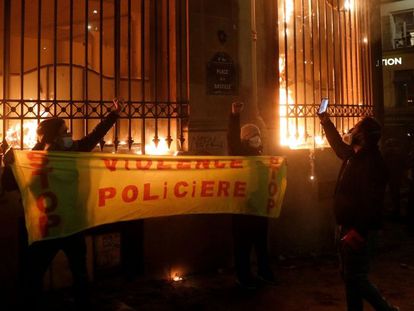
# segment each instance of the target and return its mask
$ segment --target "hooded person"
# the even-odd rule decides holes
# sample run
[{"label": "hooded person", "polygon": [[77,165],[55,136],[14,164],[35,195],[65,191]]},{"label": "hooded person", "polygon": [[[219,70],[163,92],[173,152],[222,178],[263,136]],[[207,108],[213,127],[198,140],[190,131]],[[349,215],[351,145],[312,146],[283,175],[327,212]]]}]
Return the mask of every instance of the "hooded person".
[{"label": "hooded person", "polygon": [[[234,262],[238,284],[245,289],[256,289],[257,283],[251,271],[250,253],[254,247],[257,259],[257,276],[263,282],[270,284],[275,284],[275,279],[269,261],[267,241],[268,241],[268,219],[264,217],[236,214],[232,216],[232,224],[234,251]],[[232,112],[230,116],[227,138],[229,154],[237,156],[257,156],[262,154],[263,147],[260,130],[256,125],[251,123],[240,126],[240,113],[243,107],[243,103],[232,103]]]},{"label": "hooded person", "polygon": [[[33,243],[24,249],[22,268],[23,272],[22,278],[23,280],[23,298],[21,302],[25,308],[34,307],[35,310],[41,309],[41,301],[44,276],[48,267],[57,253],[62,250],[67,257],[73,278],[73,293],[77,310],[85,310],[89,308],[88,280],[86,261],[86,245],[83,233],[81,232],[66,237],[39,241]],[[118,118],[122,107],[118,100],[114,100],[114,109],[96,126],[92,132],[79,140],[73,140],[69,131],[63,118],[49,118],[39,123],[36,132],[39,140],[32,150],[63,151],[73,151],[88,152],[93,150],[115,123]],[[8,162],[13,161],[8,157]],[[12,163],[4,163],[7,165]]]},{"label": "hooded person", "polygon": [[334,152],[343,161],[336,185],[334,196],[334,215],[338,226],[337,239],[341,268],[341,272],[345,285],[346,298],[349,311],[362,311],[364,299],[376,310],[387,311],[395,311],[399,309],[390,305],[370,282],[368,276],[371,255],[370,251],[375,243],[378,230],[382,227],[382,223],[385,189],[387,181],[387,173],[385,163],[379,150],[378,143],[381,137],[381,125],[373,117],[365,117],[360,121],[342,139],[327,113],[321,113],[319,117],[327,139]]}]

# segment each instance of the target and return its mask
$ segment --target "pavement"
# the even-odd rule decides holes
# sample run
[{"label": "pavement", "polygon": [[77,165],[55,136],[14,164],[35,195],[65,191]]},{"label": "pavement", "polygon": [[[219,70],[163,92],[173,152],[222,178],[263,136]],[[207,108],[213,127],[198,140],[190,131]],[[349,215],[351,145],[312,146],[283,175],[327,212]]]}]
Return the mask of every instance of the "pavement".
[{"label": "pavement", "polygon": [[[117,311],[150,310],[158,311],[183,310],[207,310],[218,311],[231,310],[326,311],[346,310],[343,285],[339,274],[336,254],[332,252],[323,256],[310,255],[299,258],[278,258],[271,262],[279,281],[277,286],[260,283],[256,290],[244,290],[238,287],[231,270],[222,270],[212,273],[187,276],[182,281],[176,282],[138,278],[132,281],[127,281],[118,276],[95,282],[91,289],[91,305],[87,310]],[[388,300],[393,304],[399,306],[401,311],[414,311],[414,237],[410,237],[406,232],[403,225],[396,223],[388,223],[382,234],[377,256],[373,262],[370,278]],[[47,304],[43,310],[56,310],[63,311],[76,310],[69,291],[64,289],[46,293]],[[366,310],[374,310],[367,306]]]}]

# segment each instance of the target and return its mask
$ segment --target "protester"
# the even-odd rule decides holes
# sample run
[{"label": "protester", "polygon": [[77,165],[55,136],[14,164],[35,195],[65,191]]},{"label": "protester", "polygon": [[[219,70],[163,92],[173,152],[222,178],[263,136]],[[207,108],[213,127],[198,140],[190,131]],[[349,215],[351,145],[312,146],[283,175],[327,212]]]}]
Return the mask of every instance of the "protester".
[{"label": "protester", "polygon": [[334,196],[334,212],[338,226],[338,244],[341,266],[341,271],[345,284],[346,298],[349,311],[358,311],[363,310],[363,300],[368,301],[376,311],[395,311],[399,309],[390,305],[368,279],[371,251],[378,231],[381,227],[387,176],[386,167],[378,147],[378,143],[381,136],[381,126],[374,118],[366,117],[356,124],[342,139],[327,113],[322,113],[319,117],[329,143],[336,154],[343,162],[339,175]]},{"label": "protester", "polygon": [[[25,260],[23,267],[23,301],[19,301],[27,308],[41,309],[41,303],[43,280],[45,274],[48,267],[59,250],[63,251],[67,257],[73,278],[73,287],[75,302],[78,310],[86,310],[89,304],[88,285],[88,279],[86,261],[86,245],[83,233],[79,233],[66,237],[35,242],[26,248],[26,254],[23,254]],[[61,151],[72,151],[91,152],[99,142],[100,142],[116,121],[122,108],[122,104],[118,100],[114,100],[114,109],[109,113],[107,117],[100,122],[91,133],[79,140],[73,140],[63,119],[59,118],[51,118],[40,122],[37,128],[38,141],[32,150]],[[14,179],[9,176],[8,179],[1,180],[5,183],[5,189],[12,190],[16,185]],[[7,168],[13,161],[12,152],[7,152],[3,158]]]},{"label": "protester", "polygon": [[[256,288],[256,283],[251,273],[250,254],[253,246],[257,255],[258,275],[259,279],[265,282],[275,284],[275,279],[269,263],[267,242],[268,236],[268,219],[264,217],[245,215],[236,215],[232,215],[232,225],[234,244],[234,255],[236,274],[239,285],[243,288],[248,289],[252,289]],[[247,124],[240,128],[240,113],[243,108],[243,103],[237,102],[232,104],[232,112],[230,116],[228,135],[227,135],[229,151],[229,155],[246,156],[259,156],[262,152],[262,145],[260,129],[255,124]]]}]

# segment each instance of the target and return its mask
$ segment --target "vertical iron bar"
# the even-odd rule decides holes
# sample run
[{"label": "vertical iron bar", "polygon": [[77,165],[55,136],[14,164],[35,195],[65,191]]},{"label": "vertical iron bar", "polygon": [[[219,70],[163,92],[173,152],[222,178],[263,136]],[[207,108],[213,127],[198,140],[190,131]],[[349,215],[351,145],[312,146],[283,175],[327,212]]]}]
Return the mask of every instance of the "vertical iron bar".
[{"label": "vertical iron bar", "polygon": [[69,75],[70,79],[69,83],[70,103],[70,127],[72,134],[73,132],[73,81],[73,0],[70,0],[70,30],[69,38],[70,36],[69,47],[69,60],[70,64],[69,69]]},{"label": "vertical iron bar", "polygon": [[368,82],[369,80],[369,99],[368,103],[369,107],[374,105],[373,100],[373,93],[372,84],[373,80],[372,73],[372,64],[371,57],[373,53],[372,52],[372,37],[370,17],[371,8],[370,6],[370,2],[366,3],[365,4],[367,8],[366,11],[367,31],[367,38],[368,42],[367,47],[368,47],[367,60],[369,77]]},{"label": "vertical iron bar", "polygon": [[[324,23],[325,43],[326,64],[326,88],[327,96],[331,102],[333,102],[335,106],[337,104],[335,96],[330,97],[330,78],[331,76],[329,66],[329,58],[330,60],[329,53],[330,49],[329,48],[329,42],[330,40],[328,28],[328,11],[327,7],[326,2],[325,0],[322,0],[324,4]],[[332,20],[332,15],[331,18]],[[332,31],[332,26],[331,29]]]},{"label": "vertical iron bar", "polygon": [[[302,26],[302,62],[303,84],[303,98],[304,100],[303,105],[305,113],[303,118],[304,122],[303,121],[304,129],[305,141],[306,143],[307,135],[307,120],[306,116],[307,102],[307,98],[306,77],[306,61],[307,63],[306,54],[306,45],[305,38],[306,34],[305,25],[305,0],[301,0],[301,4]],[[297,115],[297,119],[299,119],[299,115]],[[299,132],[298,130],[297,128],[297,132]]]},{"label": "vertical iron bar", "polygon": [[316,6],[317,22],[317,29],[318,35],[319,41],[318,39],[319,53],[319,96],[320,98],[324,97],[322,95],[322,42],[321,37],[322,39],[321,33],[321,29],[320,24],[321,20],[320,11],[320,0],[316,0],[317,8]]},{"label": "vertical iron bar", "polygon": [[[120,3],[121,0],[114,0],[114,12],[115,16],[114,23],[114,67],[115,79],[114,84],[115,90],[115,97],[119,99],[120,93],[120,40],[121,16],[120,12],[121,8]],[[115,152],[117,152],[119,144],[119,139],[118,135],[119,129],[119,124],[120,123],[116,122],[114,132],[115,130],[114,144]]]},{"label": "vertical iron bar", "polygon": [[[355,27],[353,27],[353,19],[355,8],[355,4],[350,3],[352,4],[351,5],[349,12],[349,21],[350,43],[350,52],[351,74],[351,93],[352,105],[357,105],[357,101],[355,97],[355,87],[357,90],[357,87],[356,82],[354,78],[356,77],[355,72],[356,65],[355,58],[356,60],[355,38]],[[352,123],[350,126],[348,123],[348,128],[352,127],[355,122],[355,118],[352,118]]]},{"label": "vertical iron bar", "polygon": [[284,12],[284,33],[285,61],[285,65],[284,63],[285,69],[285,108],[286,114],[285,118],[286,122],[286,134],[289,138],[290,131],[289,124],[289,114],[288,116],[289,108],[289,95],[288,86],[289,76],[288,55],[288,50],[289,52],[288,43],[288,32],[287,17],[287,13],[286,0],[283,0]]},{"label": "vertical iron bar", "polygon": [[[343,36],[344,40],[339,42],[343,42],[343,50],[341,46],[341,51],[343,51],[343,57],[342,61],[344,65],[340,67],[345,69],[344,81],[343,85],[344,97],[345,102],[346,100],[346,105],[350,105],[349,96],[349,87],[348,66],[348,44],[347,39],[348,41],[347,22],[347,16],[345,10],[343,13],[343,22],[341,19],[341,11],[339,11],[340,25],[340,30],[344,32]],[[342,33],[341,36],[342,38]]]},{"label": "vertical iron bar", "polygon": [[24,48],[25,26],[25,0],[21,0],[21,27],[20,58],[21,56],[20,63],[20,100],[19,102],[21,107],[20,124],[20,149],[24,149],[24,117],[23,119],[24,113]]},{"label": "vertical iron bar", "polygon": [[128,150],[131,151],[132,143],[133,145],[132,130],[132,124],[131,115],[132,111],[131,104],[131,0],[128,0]]},{"label": "vertical iron bar", "polygon": [[355,101],[359,104],[361,102],[360,87],[360,82],[361,84],[360,77],[361,72],[360,63],[360,52],[359,50],[360,46],[359,41],[360,43],[360,30],[358,16],[359,7],[358,5],[358,1],[354,1],[354,8],[355,8],[353,13],[355,34],[354,40],[355,44],[355,50],[356,72],[356,94],[357,100]]},{"label": "vertical iron bar", "polygon": [[89,6],[89,0],[86,0],[85,3],[85,17],[84,15],[85,21],[85,29],[84,27],[85,35],[85,46],[84,57],[85,55],[84,62],[84,97],[85,95],[84,102],[85,113],[84,126],[84,134],[86,135],[89,131],[88,124],[89,126],[89,94],[88,67],[88,50],[89,40],[88,42],[89,36],[89,20],[88,16]]},{"label": "vertical iron bar", "polygon": [[[340,95],[338,95],[338,91],[340,94],[340,88],[336,86],[338,83],[336,77],[337,76],[336,69],[336,48],[335,44],[336,40],[335,35],[336,28],[335,27],[335,23],[336,21],[333,7],[330,8],[331,16],[331,34],[332,52],[332,87],[334,88],[335,104],[339,105],[338,104],[340,101],[339,106],[343,106],[343,102],[340,99]],[[337,125],[338,120],[340,120],[337,115],[335,118],[335,122]]]},{"label": "vertical iron bar", "polygon": [[54,0],[54,44],[53,51],[54,49],[53,64],[53,91],[54,93],[53,102],[54,115],[56,118],[57,114],[57,0]]},{"label": "vertical iron bar", "polygon": [[145,96],[145,48],[146,50],[145,39],[146,32],[145,25],[145,17],[146,19],[145,11],[146,7],[145,6],[145,0],[141,0],[141,83],[142,91],[141,114],[141,120],[142,118],[141,127],[141,154],[145,154],[145,146],[146,142],[145,135],[146,134],[145,127],[146,120],[145,119],[145,111],[146,109]]},{"label": "vertical iron bar", "polygon": [[[342,40],[341,21],[341,13],[339,9],[339,0],[337,0],[336,3],[338,10],[337,8],[337,13],[338,17],[337,20],[338,34],[339,40],[337,40],[338,44],[339,52],[339,72],[340,82],[339,88],[341,96],[341,105],[344,106],[345,104],[345,100],[344,93],[345,89],[344,84],[343,73],[342,69],[343,55],[341,40]],[[335,40],[334,43],[335,45]]]},{"label": "vertical iron bar", "polygon": [[159,48],[158,39],[158,1],[154,1],[154,17],[153,15],[154,21],[154,68],[154,100],[155,116],[154,114],[155,120],[155,131],[153,141],[155,145],[155,147],[158,147],[159,140],[158,131],[158,113],[159,109],[158,96],[158,52],[159,54],[158,46]]},{"label": "vertical iron bar", "polygon": [[[42,49],[41,44],[41,36],[42,28],[41,30],[42,6],[42,0],[38,0],[38,24],[37,45],[37,52],[38,50],[37,57],[37,107],[38,123],[40,120],[41,98],[41,53]],[[46,83],[48,82],[46,79]],[[46,87],[48,86],[43,86]]]},{"label": "vertical iron bar", "polygon": [[[312,89],[313,99],[312,108],[316,107],[316,93],[317,91],[315,85],[315,63],[314,42],[314,31],[313,10],[314,8],[312,0],[309,0],[308,5],[310,34],[311,38],[311,61],[312,83]],[[314,112],[313,115],[313,147],[315,147],[316,125],[316,115]],[[320,38],[317,39],[320,40]],[[312,111],[313,112],[313,108]]]},{"label": "vertical iron bar", "polygon": [[362,80],[363,78],[362,84],[363,88],[362,93],[364,105],[367,105],[367,90],[366,79],[367,81],[366,64],[365,56],[366,50],[366,42],[365,44],[366,33],[365,16],[364,12],[365,6],[361,5],[360,17],[362,29],[364,35],[362,39],[362,42],[360,42],[361,46],[361,56],[362,76]]},{"label": "vertical iron bar", "polygon": [[9,86],[9,81],[10,59],[10,26],[11,0],[4,0],[3,21],[4,36],[3,39],[3,99],[2,103],[3,109],[2,114],[3,112],[3,140],[5,140],[6,134],[6,101],[8,100],[9,92],[8,88]]},{"label": "vertical iron bar", "polygon": [[[179,132],[180,150],[183,150],[185,140],[184,133],[184,122],[183,118],[186,117],[186,113],[184,110],[184,99],[183,84],[188,85],[188,75],[187,71],[185,77],[186,81],[184,82],[183,64],[187,65],[186,66],[186,70],[188,70],[187,61],[188,63],[188,35],[187,30],[188,16],[188,2],[185,0],[177,0],[175,4],[176,12],[175,23],[177,31],[176,32],[176,44],[177,48],[176,52],[177,66],[177,101],[179,104],[179,121],[178,128]],[[188,97],[188,89],[187,88],[185,94],[186,100]],[[184,61],[183,63],[183,55],[185,53]],[[185,32],[183,35],[183,27]],[[182,5],[184,2],[184,6]]]},{"label": "vertical iron bar", "polygon": [[[103,0],[100,0],[99,9],[99,42],[99,86],[100,114],[101,121],[104,114],[103,90],[103,17],[104,13],[103,8]],[[100,142],[100,146],[101,152],[105,146],[105,142],[103,137]]]},{"label": "vertical iron bar", "polygon": [[167,123],[168,121],[167,128],[167,135],[166,139],[169,150],[170,149],[172,141],[171,132],[171,119],[170,110],[169,108],[171,104],[170,99],[171,101],[170,94],[170,1],[167,0],[166,7],[167,5],[166,12],[167,16],[166,17],[166,36],[167,41],[166,45],[167,53],[167,61],[166,65],[167,69]]},{"label": "vertical iron bar", "polygon": [[294,32],[293,30],[294,36],[294,75],[295,91],[294,112],[295,123],[295,127],[296,139],[298,135],[298,123],[297,112],[298,102],[297,77],[297,72],[298,68],[297,63],[297,49],[296,34],[297,36],[296,29],[297,31],[296,22],[296,0],[295,0],[293,6],[293,10],[294,28]]}]

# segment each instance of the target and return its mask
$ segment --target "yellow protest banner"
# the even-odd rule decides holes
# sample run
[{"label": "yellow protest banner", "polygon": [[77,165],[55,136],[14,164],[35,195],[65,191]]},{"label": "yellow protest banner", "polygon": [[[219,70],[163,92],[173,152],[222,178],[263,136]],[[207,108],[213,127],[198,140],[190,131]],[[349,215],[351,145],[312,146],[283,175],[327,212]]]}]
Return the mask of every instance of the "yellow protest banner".
[{"label": "yellow protest banner", "polygon": [[258,157],[200,156],[144,156],[117,154],[71,152],[14,151],[15,159],[13,171],[21,192],[30,243],[40,240],[66,236],[98,225],[136,219],[165,216],[189,214],[231,213],[248,214],[269,217],[279,217],[286,186],[286,164],[283,157],[262,156]]}]

